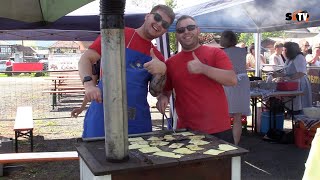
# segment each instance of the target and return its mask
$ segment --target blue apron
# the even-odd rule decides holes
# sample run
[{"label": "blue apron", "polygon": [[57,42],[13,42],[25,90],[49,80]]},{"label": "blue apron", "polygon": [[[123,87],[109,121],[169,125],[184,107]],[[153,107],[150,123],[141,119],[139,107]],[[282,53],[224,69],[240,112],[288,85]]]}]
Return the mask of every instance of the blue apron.
[{"label": "blue apron", "polygon": [[[128,133],[130,134],[143,133],[152,131],[152,126],[149,105],[147,101],[148,87],[148,83],[151,79],[152,75],[148,71],[143,68],[143,64],[151,60],[151,57],[137,51],[127,48],[126,49],[126,70],[127,92],[128,114]],[[82,138],[95,137],[100,137],[105,136],[104,129],[104,120],[103,103],[97,103],[96,101],[92,101],[86,113],[84,121],[84,128]],[[102,81],[99,81],[98,85],[103,95],[103,88]]]}]

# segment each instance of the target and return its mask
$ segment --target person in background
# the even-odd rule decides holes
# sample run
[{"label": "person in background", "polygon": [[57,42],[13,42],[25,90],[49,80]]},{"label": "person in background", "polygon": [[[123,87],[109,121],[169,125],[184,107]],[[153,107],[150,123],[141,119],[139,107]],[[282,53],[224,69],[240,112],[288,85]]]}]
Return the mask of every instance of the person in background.
[{"label": "person in background", "polygon": [[[128,133],[132,134],[148,132],[152,131],[152,125],[149,105],[147,101],[148,85],[150,94],[154,96],[158,96],[162,90],[165,82],[166,66],[164,62],[164,58],[160,52],[154,47],[151,41],[155,38],[162,36],[167,30],[174,20],[175,16],[174,12],[170,7],[163,5],[157,5],[145,16],[145,20],[142,26],[136,29],[128,28],[124,28],[126,53],[126,79],[128,110]],[[92,80],[92,71],[91,65],[101,58],[101,36],[99,36],[89,48],[81,57],[79,63],[79,73],[85,88],[85,95],[88,101],[92,101],[87,111],[84,123],[83,138],[105,136],[104,127],[103,96],[102,81],[99,82],[97,87]]]},{"label": "person in background", "polygon": [[306,60],[308,64],[308,66],[320,66],[320,43],[316,43],[318,44],[313,45],[312,54],[309,54],[306,56]]},{"label": "person in background", "polygon": [[[286,60],[284,56],[282,55],[283,47],[283,43],[279,42],[277,42],[274,44],[274,48],[275,52],[269,57],[269,64],[272,65],[276,65],[273,68],[274,71],[281,69],[284,65]],[[277,67],[280,66],[282,67]]]},{"label": "person in background", "polygon": [[284,65],[286,60],[285,59],[282,54],[283,48],[283,43],[279,42],[277,42],[274,44],[274,48],[275,52],[269,57],[269,64],[275,65],[282,66]]},{"label": "person in background", "polygon": [[243,115],[247,116],[251,114],[250,109],[250,82],[246,70],[246,52],[245,48],[234,47],[237,43],[237,37],[235,33],[231,31],[224,31],[221,36],[220,44],[224,49],[224,50],[230,59],[233,65],[233,69],[237,75],[238,81],[237,86],[224,86],[225,93],[228,101],[229,112],[230,116],[234,118],[232,130],[234,142],[237,146],[241,138],[242,130],[242,124],[241,119]]},{"label": "person in background", "polygon": [[191,16],[183,15],[177,20],[176,27],[176,36],[178,41],[182,47],[182,51],[170,58],[166,61],[167,69],[167,79],[164,91],[158,98],[157,107],[160,112],[164,114],[169,101],[169,97],[174,88],[176,98],[175,103],[176,110],[178,117],[177,128],[184,128],[213,135],[229,142],[233,142],[233,140],[228,109],[227,99],[222,85],[229,86],[233,86],[237,84],[237,79],[229,58],[221,49],[199,44],[199,35],[200,31],[195,21]]},{"label": "person in background", "polygon": [[[284,43],[284,49],[287,59],[286,64],[285,62],[284,72],[275,72],[273,73],[273,77],[279,78],[280,81],[295,81],[299,82],[300,85],[298,90],[303,92],[303,96],[298,96],[293,99],[293,106],[294,114],[299,114],[301,110],[305,107],[310,107],[312,106],[312,102],[311,85],[307,76],[306,62],[305,58],[300,50],[300,49],[298,44],[293,42],[288,42]],[[287,107],[291,107],[291,106],[288,102],[286,105]]]},{"label": "person in background", "polygon": [[[248,69],[253,68],[254,70],[255,66],[255,48],[253,43],[249,48],[249,52],[246,56],[246,68]],[[266,64],[266,61],[263,55],[261,53],[260,55],[260,66],[261,68],[263,64]]]},{"label": "person in background", "polygon": [[[95,63],[92,67],[92,80],[94,83],[95,81],[97,85],[98,84],[100,77],[100,64],[101,60],[98,60],[97,63]],[[71,115],[71,117],[75,117],[76,118],[82,113],[89,101],[87,99],[85,95],[80,108],[76,108],[72,110]]]},{"label": "person in background", "polygon": [[307,56],[305,55],[310,54],[309,51],[310,44],[309,43],[307,40],[304,39],[300,41],[299,42],[300,51],[302,52],[303,56]]}]

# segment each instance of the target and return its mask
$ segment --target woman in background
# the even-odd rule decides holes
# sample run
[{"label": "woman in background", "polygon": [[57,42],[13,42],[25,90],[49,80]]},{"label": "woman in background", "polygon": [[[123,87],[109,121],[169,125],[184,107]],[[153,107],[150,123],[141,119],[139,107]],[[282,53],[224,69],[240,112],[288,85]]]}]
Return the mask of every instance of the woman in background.
[{"label": "woman in background", "polygon": [[[307,66],[306,60],[301,51],[298,44],[293,42],[286,42],[284,45],[284,49],[287,60],[285,64],[284,71],[283,73],[279,73],[275,72],[273,73],[273,77],[277,77],[282,81],[295,81],[299,82],[300,85],[298,90],[303,92],[303,96],[298,96],[293,99],[293,106],[294,114],[298,114],[305,107],[310,107],[312,106],[312,102],[311,85],[308,79],[307,74],[307,70],[306,66]],[[286,106],[291,108],[291,104],[287,103]]]},{"label": "woman in background", "polygon": [[[248,69],[253,68],[254,70],[255,66],[255,49],[254,45],[251,45],[249,48],[249,52],[246,56],[246,68]],[[266,61],[263,55],[261,53],[260,55],[260,66],[261,68],[263,64],[266,64]]]},{"label": "woman in background", "polygon": [[224,50],[229,57],[233,65],[233,69],[237,75],[238,79],[238,82],[236,86],[225,86],[224,89],[227,97],[230,116],[234,118],[232,131],[233,131],[234,142],[237,146],[240,140],[242,132],[242,127],[241,118],[242,114],[247,116],[251,114],[250,109],[250,84],[248,76],[246,70],[246,56],[247,52],[245,48],[236,47],[237,42],[237,38],[234,32],[230,31],[224,31],[221,36],[220,45],[225,48]]},{"label": "woman in background", "polygon": [[313,47],[312,54],[307,54],[306,56],[306,60],[309,66],[318,66],[319,68],[320,64],[320,43],[316,44]]}]

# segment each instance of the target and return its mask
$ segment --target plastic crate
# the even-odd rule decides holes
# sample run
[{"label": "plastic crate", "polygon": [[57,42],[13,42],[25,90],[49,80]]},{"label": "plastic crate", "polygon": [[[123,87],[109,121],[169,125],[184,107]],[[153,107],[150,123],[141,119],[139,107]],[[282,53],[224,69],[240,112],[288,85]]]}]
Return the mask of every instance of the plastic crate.
[{"label": "plastic crate", "polygon": [[[247,116],[243,115],[241,117],[242,128],[245,129],[247,128]],[[230,119],[231,127],[233,125],[234,117],[230,117]]]},{"label": "plastic crate", "polygon": [[297,147],[302,148],[310,148],[311,146],[312,141],[316,133],[316,129],[319,128],[320,128],[320,123],[319,123],[315,125],[309,130],[304,126],[303,122],[299,121],[297,122],[296,123],[294,129],[295,143]]}]

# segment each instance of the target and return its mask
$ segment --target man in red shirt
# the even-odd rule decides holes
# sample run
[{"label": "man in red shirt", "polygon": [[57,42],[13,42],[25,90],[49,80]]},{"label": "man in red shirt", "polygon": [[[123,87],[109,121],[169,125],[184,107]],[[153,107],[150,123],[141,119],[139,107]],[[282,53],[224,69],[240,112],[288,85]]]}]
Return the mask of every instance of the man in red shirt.
[{"label": "man in red shirt", "polygon": [[[125,28],[126,66],[126,72],[128,112],[128,134],[134,134],[148,132],[152,131],[152,127],[149,104],[147,102],[148,86],[149,85],[150,94],[156,97],[162,91],[165,80],[166,68],[163,57],[159,51],[155,48],[151,42],[152,39],[159,37],[165,33],[174,20],[175,15],[173,11],[170,7],[163,5],[156,5],[145,17],[145,21],[143,25],[137,29]],[[84,122],[84,129],[82,137],[86,138],[91,137],[100,137],[105,135],[104,128],[104,124],[102,96],[102,81],[99,82],[98,87],[92,80],[92,70],[91,65],[97,62],[101,56],[101,37],[98,37],[85,53],[82,56],[79,62],[79,73],[85,88],[85,95],[88,101],[92,101],[88,110],[87,110]]]},{"label": "man in red shirt", "polygon": [[195,21],[192,17],[183,15],[177,20],[176,29],[176,36],[182,47],[182,51],[170,58],[166,61],[167,69],[167,79],[164,91],[158,98],[157,107],[161,113],[164,113],[166,107],[169,101],[169,97],[173,88],[176,96],[175,105],[178,117],[177,128],[185,128],[211,134],[229,142],[233,142],[233,138],[231,128],[226,96],[224,92],[223,86],[231,86],[236,85],[237,81],[235,73],[233,70],[232,64],[227,55],[220,49],[199,44],[199,40],[198,36],[200,31]]}]

